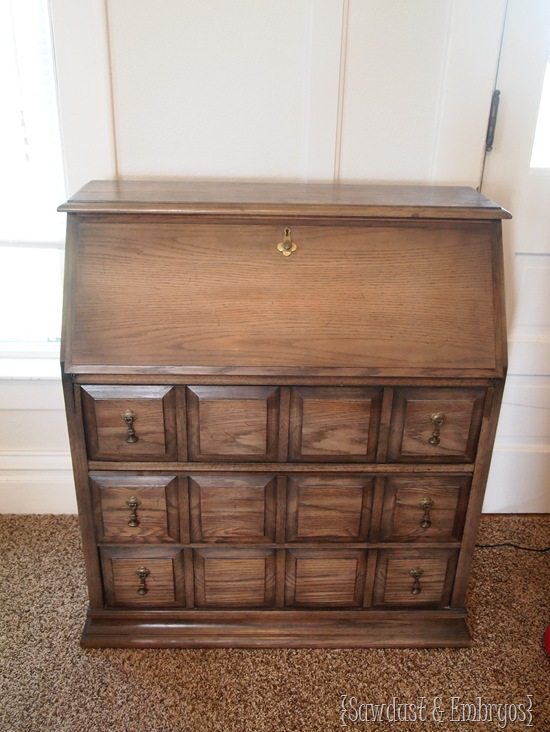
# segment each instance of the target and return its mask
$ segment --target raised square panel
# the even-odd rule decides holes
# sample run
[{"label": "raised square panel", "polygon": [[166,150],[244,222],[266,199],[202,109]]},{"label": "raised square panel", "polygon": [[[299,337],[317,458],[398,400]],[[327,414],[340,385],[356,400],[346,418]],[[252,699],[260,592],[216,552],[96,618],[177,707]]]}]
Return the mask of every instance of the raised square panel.
[{"label": "raised square panel", "polygon": [[448,604],[456,565],[456,550],[437,550],[379,550],[374,589],[374,605],[401,606],[414,606],[419,605],[439,607]]},{"label": "raised square panel", "polygon": [[292,606],[356,607],[362,605],[365,578],[366,552],[358,550],[294,549],[287,552],[285,591],[285,605]]},{"label": "raised square panel", "polygon": [[396,390],[392,412],[388,457],[388,461],[406,462],[410,461],[430,463],[435,462],[474,462],[484,406],[485,388],[418,388],[410,387]]},{"label": "raised square panel", "polygon": [[88,454],[90,459],[167,461],[176,459],[175,392],[174,387],[160,386],[124,386],[91,385],[81,387],[82,402]]},{"label": "raised square panel", "polygon": [[268,607],[274,605],[275,591],[275,554],[273,550],[251,549],[231,549],[196,549],[194,553],[195,604],[199,607]]},{"label": "raised square panel", "polygon": [[98,541],[111,543],[124,542],[140,543],[157,542],[179,542],[179,522],[177,480],[174,476],[140,476],[115,473],[91,473],[90,479],[94,500]]},{"label": "raised square panel", "polygon": [[342,461],[369,462],[375,459],[379,425],[382,390],[373,388],[295,387],[291,394],[291,414],[289,452],[291,460],[306,461]]},{"label": "raised square panel", "polygon": [[456,541],[461,539],[470,482],[469,476],[425,476],[421,474],[403,476],[393,476],[385,479],[384,498],[379,541]]},{"label": "raised square panel", "polygon": [[275,540],[275,480],[273,476],[259,475],[195,475],[190,478],[191,536],[193,542],[268,542]]},{"label": "raised square panel", "polygon": [[369,530],[372,502],[373,480],[365,477],[333,476],[291,476],[288,480],[287,514],[286,537],[288,541],[330,540],[335,541],[365,541]]},{"label": "raised square panel", "polygon": [[181,550],[172,548],[146,547],[135,549],[105,547],[100,550],[107,606],[145,606],[150,607],[185,606],[183,559]]},{"label": "raised square panel", "polygon": [[217,386],[196,386],[187,388],[189,454],[190,460],[222,460],[271,461],[277,458],[279,411],[279,391],[278,387],[246,386],[241,387]]}]

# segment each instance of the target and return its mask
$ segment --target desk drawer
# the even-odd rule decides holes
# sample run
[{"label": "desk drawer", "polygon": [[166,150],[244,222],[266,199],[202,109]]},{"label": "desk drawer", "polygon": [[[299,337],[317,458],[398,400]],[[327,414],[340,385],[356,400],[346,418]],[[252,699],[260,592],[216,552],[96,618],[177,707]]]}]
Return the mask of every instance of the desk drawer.
[{"label": "desk drawer", "polygon": [[180,537],[179,522],[178,479],[173,476],[144,476],[121,473],[91,473],[90,480],[94,501],[97,537],[99,542],[112,543],[137,543],[178,542]]},{"label": "desk drawer", "polygon": [[176,548],[143,547],[138,549],[105,547],[100,550],[105,590],[106,603],[110,606],[149,607],[162,607],[185,606],[183,559],[183,552]]},{"label": "desk drawer", "polygon": [[380,541],[412,542],[459,541],[462,533],[470,483],[470,476],[428,476],[420,474],[387,477],[385,481],[384,496],[380,534]]},{"label": "desk drawer", "polygon": [[473,462],[475,458],[485,399],[485,388],[423,388],[411,387],[396,389],[392,413],[388,454],[388,461],[433,463],[440,462]]},{"label": "desk drawer", "polygon": [[419,606],[442,607],[449,603],[456,565],[457,555],[456,550],[412,549],[410,550],[380,550],[378,556],[373,599],[373,606]]},{"label": "desk drawer", "polygon": [[90,385],[81,387],[82,403],[88,455],[91,460],[113,460],[142,461],[146,460],[167,461],[176,459],[175,388],[168,386],[128,386]]}]

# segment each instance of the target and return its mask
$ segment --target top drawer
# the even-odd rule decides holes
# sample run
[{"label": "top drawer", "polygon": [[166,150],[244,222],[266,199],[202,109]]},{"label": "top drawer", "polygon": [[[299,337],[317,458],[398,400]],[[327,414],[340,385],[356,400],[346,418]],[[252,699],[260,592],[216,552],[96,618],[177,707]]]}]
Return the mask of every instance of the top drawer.
[{"label": "top drawer", "polygon": [[90,459],[176,461],[175,388],[167,386],[123,386],[91,385],[81,387],[82,403],[88,455]]},{"label": "top drawer", "polygon": [[421,388],[411,387],[397,389],[394,397],[388,451],[388,462],[421,462],[425,463],[448,462],[473,462],[475,458],[485,399],[485,388]]}]

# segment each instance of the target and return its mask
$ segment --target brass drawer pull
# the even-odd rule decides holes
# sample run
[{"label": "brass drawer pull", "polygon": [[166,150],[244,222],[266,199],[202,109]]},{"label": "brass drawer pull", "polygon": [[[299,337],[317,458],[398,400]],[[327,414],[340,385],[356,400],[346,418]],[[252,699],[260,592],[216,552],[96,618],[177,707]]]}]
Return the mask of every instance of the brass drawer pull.
[{"label": "brass drawer pull", "polygon": [[132,496],[125,502],[130,510],[130,514],[128,522],[128,526],[133,528],[139,526],[140,522],[137,514],[137,510],[139,505],[138,499],[134,496]]},{"label": "brass drawer pull", "polygon": [[443,412],[439,412],[431,415],[431,421],[433,430],[429,442],[430,445],[437,446],[440,444],[440,436],[441,428],[445,421],[445,416]]},{"label": "brass drawer pull", "polygon": [[426,529],[430,528],[432,523],[430,513],[432,509],[434,504],[433,500],[429,497],[424,497],[420,503],[420,507],[423,512],[422,517],[420,523],[420,528]]},{"label": "brass drawer pull", "polygon": [[419,568],[414,568],[410,570],[410,574],[413,579],[413,582],[411,590],[411,595],[417,595],[421,593],[421,589],[420,580],[423,574],[423,570]]},{"label": "brass drawer pull", "polygon": [[127,427],[126,442],[132,444],[138,442],[138,437],[134,429],[134,422],[136,419],[136,414],[132,410],[128,409],[121,415]]},{"label": "brass drawer pull", "polygon": [[143,596],[148,593],[148,589],[146,585],[146,580],[150,573],[150,572],[147,568],[142,566],[136,570],[136,574],[139,579],[139,585],[137,591],[137,595]]},{"label": "brass drawer pull", "polygon": [[283,241],[277,244],[277,249],[286,257],[290,256],[294,252],[297,250],[297,246],[295,242],[292,241],[290,228],[286,227],[284,230],[284,236]]}]

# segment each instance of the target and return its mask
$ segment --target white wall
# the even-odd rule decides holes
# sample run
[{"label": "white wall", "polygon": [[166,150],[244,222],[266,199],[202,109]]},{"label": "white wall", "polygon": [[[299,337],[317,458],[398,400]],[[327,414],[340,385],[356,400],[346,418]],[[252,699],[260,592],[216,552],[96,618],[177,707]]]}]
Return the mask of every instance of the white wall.
[{"label": "white wall", "polygon": [[[506,0],[420,0],[412,4],[406,0],[218,0],[89,0],[85,3],[51,0],[52,16],[68,189],[71,193],[91,178],[184,176],[335,180],[371,180],[479,184],[488,107],[496,70]],[[74,511],[60,387],[57,382],[0,382],[0,413],[0,511]],[[515,503],[502,504],[496,491],[485,510],[519,510]]]},{"label": "white wall", "polygon": [[550,210],[550,168],[531,168],[530,163],[540,99],[549,51],[550,7],[548,0],[530,0],[528,13],[523,0],[509,0],[497,85],[501,92],[501,102],[493,152],[487,158],[483,188],[484,193],[496,199],[513,213],[514,217],[505,228],[505,248],[507,311],[509,339],[509,369],[497,439],[497,451],[493,460],[486,501],[487,505],[497,505],[505,510],[550,512]]}]

